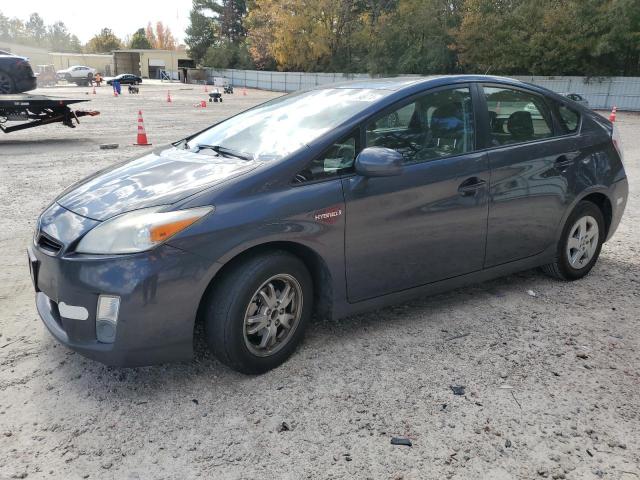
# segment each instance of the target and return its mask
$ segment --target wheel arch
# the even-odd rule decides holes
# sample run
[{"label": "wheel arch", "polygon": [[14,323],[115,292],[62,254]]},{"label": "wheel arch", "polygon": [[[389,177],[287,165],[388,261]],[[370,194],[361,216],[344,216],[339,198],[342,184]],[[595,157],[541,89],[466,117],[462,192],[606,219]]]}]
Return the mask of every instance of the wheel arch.
[{"label": "wheel arch", "polygon": [[600,208],[601,211],[605,220],[605,238],[608,238],[609,231],[611,227],[613,215],[612,204],[611,200],[609,197],[607,188],[603,186],[599,186],[588,189],[584,191],[579,195],[575,197],[573,201],[564,213],[562,219],[557,228],[556,239],[560,239],[566,222],[568,218],[580,202],[585,201],[590,201]]},{"label": "wheel arch", "polygon": [[582,201],[589,201],[593,203],[598,206],[602,213],[605,221],[605,238],[608,238],[609,230],[611,226],[613,213],[611,200],[609,198],[605,193],[601,192],[594,192],[586,195],[579,200]]},{"label": "wheel arch", "polygon": [[273,251],[284,251],[298,258],[304,263],[312,278],[314,289],[314,314],[321,318],[332,318],[334,292],[331,272],[326,262],[319,253],[310,247],[301,243],[290,241],[271,241],[249,247],[237,253],[225,262],[210,280],[200,300],[194,330],[202,323],[206,303],[218,280],[236,267],[239,263],[252,256],[256,256]]}]

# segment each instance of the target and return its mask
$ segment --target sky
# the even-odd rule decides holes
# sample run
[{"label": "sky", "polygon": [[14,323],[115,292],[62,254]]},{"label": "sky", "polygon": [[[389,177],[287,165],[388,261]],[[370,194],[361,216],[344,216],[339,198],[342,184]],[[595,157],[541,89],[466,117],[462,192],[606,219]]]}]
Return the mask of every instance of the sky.
[{"label": "sky", "polygon": [[184,31],[188,25],[192,0],[133,0],[128,2],[104,0],[100,1],[58,0],[0,0],[0,12],[9,17],[18,17],[26,21],[31,13],[36,12],[44,19],[45,25],[60,21],[64,22],[71,33],[77,35],[84,44],[104,27],[111,28],[118,37],[123,38],[127,35],[132,35],[138,28],[145,27],[149,21],[153,23],[160,21],[169,26],[174,36],[179,42],[184,43]]}]

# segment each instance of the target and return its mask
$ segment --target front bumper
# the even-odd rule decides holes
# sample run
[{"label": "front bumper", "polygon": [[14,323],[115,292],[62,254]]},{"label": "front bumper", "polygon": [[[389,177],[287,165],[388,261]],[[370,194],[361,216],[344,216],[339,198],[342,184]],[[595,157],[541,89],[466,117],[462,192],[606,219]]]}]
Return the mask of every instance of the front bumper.
[{"label": "front bumper", "polygon": [[[113,366],[139,366],[192,359],[193,352],[193,328],[200,301],[209,281],[217,270],[217,264],[178,249],[166,245],[142,254],[101,257],[81,255],[53,256],[34,246],[29,247],[29,255],[36,292],[36,304],[39,315],[52,335],[61,343],[85,356]],[[120,297],[120,306],[114,343],[100,343],[96,336],[96,309],[99,295],[115,295]],[[83,307],[88,313],[87,318],[82,320],[62,317],[59,307],[62,301],[68,306]]]}]

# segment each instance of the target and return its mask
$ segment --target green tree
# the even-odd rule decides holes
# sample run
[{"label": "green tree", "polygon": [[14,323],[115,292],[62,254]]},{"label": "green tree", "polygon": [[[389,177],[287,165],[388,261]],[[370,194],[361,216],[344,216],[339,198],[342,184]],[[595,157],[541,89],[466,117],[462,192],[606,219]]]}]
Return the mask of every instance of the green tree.
[{"label": "green tree", "polygon": [[46,39],[50,49],[56,52],[81,52],[81,47],[80,42],[76,36],[69,33],[65,24],[59,21],[47,27]]},{"label": "green tree", "polygon": [[579,63],[574,64],[572,71],[581,70],[581,74],[592,75],[636,75],[640,73],[640,0],[610,0],[606,2],[594,0],[572,0],[570,3],[576,19],[573,26],[579,25],[578,35],[574,35],[573,39],[578,46],[579,56]]},{"label": "green tree", "polygon": [[214,46],[208,48],[202,61],[203,65],[216,68],[231,68],[250,69],[254,67],[252,60],[245,42],[232,42],[225,40],[218,43]]},{"label": "green tree", "polygon": [[221,67],[232,67],[241,68],[253,66],[246,42],[246,34],[245,19],[247,12],[247,2],[243,0],[193,0],[192,9],[190,15],[190,24],[186,31],[187,35],[185,41],[189,48],[189,53],[196,62]]},{"label": "green tree", "polygon": [[190,23],[186,30],[185,42],[188,47],[190,55],[198,64],[202,61],[208,49],[215,44],[218,37],[217,32],[217,17],[221,10],[220,5],[213,0],[193,0],[192,9],[190,13]]},{"label": "green tree", "polygon": [[[285,4],[277,0],[263,0],[255,2],[255,9],[250,9],[247,21],[255,30],[249,32],[249,49],[256,63],[262,63],[267,56],[273,58],[281,70],[321,71],[346,69],[350,70],[354,68],[354,63],[352,46],[354,34],[360,27],[361,23],[359,3],[355,0],[318,0],[314,2],[303,0],[291,0]],[[266,49],[261,43],[266,39],[270,43]]]},{"label": "green tree", "polygon": [[12,18],[8,20],[8,36],[10,40],[16,43],[31,43],[26,40],[27,38],[27,34],[25,30],[25,25],[20,19],[16,18]]},{"label": "green tree", "polygon": [[9,18],[0,12],[0,39],[4,40],[8,40],[9,38]]},{"label": "green tree", "polygon": [[452,33],[459,25],[461,20],[461,1],[429,0],[400,0],[396,9],[387,12],[379,17],[380,24],[375,32],[366,40],[371,47],[366,67],[371,73],[417,73],[421,74],[450,73],[458,71],[457,52],[452,45],[454,41]]},{"label": "green tree", "polygon": [[462,67],[468,72],[511,74],[561,75],[583,75],[592,76],[615,75],[630,75],[639,71],[640,48],[640,0],[506,0],[465,0],[463,19],[455,34],[455,44]]},{"label": "green tree", "polygon": [[244,0],[222,0],[222,7],[219,14],[219,28],[221,36],[229,42],[238,44],[243,41],[246,36],[246,30],[244,24],[244,20],[247,13],[247,2]]},{"label": "green tree", "polygon": [[500,73],[511,74],[524,73],[523,68],[528,62],[530,56],[529,47],[530,38],[535,24],[539,25],[541,20],[541,12],[545,6],[540,7],[534,17],[523,21],[520,9],[527,4],[527,0],[466,0],[464,8],[463,19],[456,33],[456,45],[460,62],[469,71],[480,73]]},{"label": "green tree", "polygon": [[103,28],[99,33],[90,39],[86,46],[86,51],[93,53],[106,53],[117,49],[122,48],[122,41],[108,28]]},{"label": "green tree", "polygon": [[38,13],[32,13],[29,18],[25,25],[25,32],[29,38],[37,44],[40,44],[45,38],[47,31],[43,20]]},{"label": "green tree", "polygon": [[129,43],[129,48],[136,49],[149,49],[153,48],[149,40],[146,35],[145,28],[139,28],[132,36]]},{"label": "green tree", "polygon": [[247,33],[247,38],[246,40],[248,52],[257,69],[262,70],[272,70],[276,69],[277,65],[272,46],[275,40],[274,30],[273,26],[274,22],[274,16],[271,8],[271,4],[263,1],[254,1],[252,4],[246,19]]},{"label": "green tree", "polygon": [[79,40],[76,36],[69,33],[65,24],[61,22],[57,22],[51,25],[45,25],[41,17],[36,13],[31,14],[28,20],[24,22],[18,18],[8,18],[0,12],[0,39],[14,43],[18,43],[48,48],[53,51],[62,52],[79,52],[83,50]]}]

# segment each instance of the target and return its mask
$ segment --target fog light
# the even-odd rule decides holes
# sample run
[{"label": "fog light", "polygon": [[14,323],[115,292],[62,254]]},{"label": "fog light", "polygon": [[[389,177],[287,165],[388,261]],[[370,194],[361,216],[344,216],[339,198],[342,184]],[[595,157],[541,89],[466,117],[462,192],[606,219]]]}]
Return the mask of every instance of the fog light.
[{"label": "fog light", "polygon": [[106,343],[113,343],[115,340],[118,315],[119,311],[120,297],[114,296],[100,295],[98,301],[96,319],[96,335],[99,342]]}]

